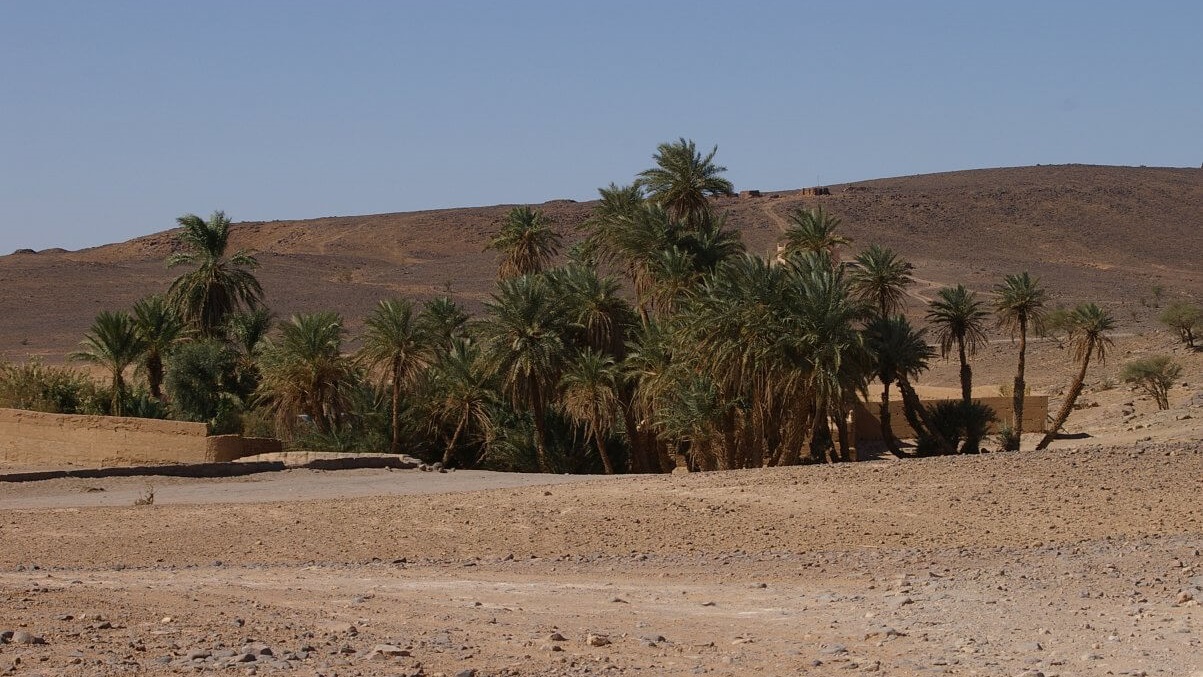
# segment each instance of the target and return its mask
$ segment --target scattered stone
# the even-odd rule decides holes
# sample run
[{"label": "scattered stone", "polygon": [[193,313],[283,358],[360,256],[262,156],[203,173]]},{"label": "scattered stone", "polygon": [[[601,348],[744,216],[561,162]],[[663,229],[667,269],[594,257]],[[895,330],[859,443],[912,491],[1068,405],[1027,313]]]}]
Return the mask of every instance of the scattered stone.
[{"label": "scattered stone", "polygon": [[19,630],[12,633],[9,641],[14,644],[38,645],[47,643],[42,637],[34,635],[26,631]]},{"label": "scattered stone", "polygon": [[370,649],[366,658],[378,660],[385,660],[396,657],[403,657],[411,655],[409,650],[390,644],[377,644]]},{"label": "scattered stone", "polygon": [[600,647],[610,645],[611,641],[607,635],[589,633],[586,638],[586,644],[595,647]]},{"label": "scattered stone", "polygon": [[566,641],[566,639],[560,632],[556,631],[551,633],[547,638],[551,641],[559,642]]},{"label": "scattered stone", "polygon": [[[468,669],[460,670],[459,672],[455,673],[455,677],[476,677],[477,673],[475,669],[470,668]],[[441,472],[445,472],[445,470],[440,470]]]},{"label": "scattered stone", "polygon": [[832,656],[844,654],[848,651],[844,645],[838,644],[833,644],[822,647],[819,652],[821,655]]}]

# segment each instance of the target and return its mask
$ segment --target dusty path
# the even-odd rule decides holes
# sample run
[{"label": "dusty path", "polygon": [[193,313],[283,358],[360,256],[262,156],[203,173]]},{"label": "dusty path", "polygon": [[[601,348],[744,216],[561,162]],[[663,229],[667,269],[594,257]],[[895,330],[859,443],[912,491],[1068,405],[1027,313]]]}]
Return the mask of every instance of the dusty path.
[{"label": "dusty path", "polygon": [[[47,644],[0,644],[0,672],[17,660],[19,674],[74,675],[224,671],[314,675],[551,675],[934,674],[1189,675],[1203,669],[1198,596],[1203,597],[1202,445],[1194,443],[1073,450],[616,480],[479,491],[295,501],[3,510],[0,519],[0,630],[25,630]],[[73,498],[82,490],[61,480],[43,495]],[[396,474],[411,472],[356,471],[365,484]],[[248,482],[205,480],[208,489]]]},{"label": "dusty path", "polygon": [[155,505],[186,504],[232,504],[341,499],[375,496],[390,496],[461,492],[606,480],[606,476],[582,476],[506,473],[475,470],[463,470],[444,473],[375,469],[334,471],[290,470],[220,479],[193,479],[169,477],[135,477],[92,479],[66,479],[0,485],[0,510],[40,508],[109,507],[130,506],[153,490]]}]

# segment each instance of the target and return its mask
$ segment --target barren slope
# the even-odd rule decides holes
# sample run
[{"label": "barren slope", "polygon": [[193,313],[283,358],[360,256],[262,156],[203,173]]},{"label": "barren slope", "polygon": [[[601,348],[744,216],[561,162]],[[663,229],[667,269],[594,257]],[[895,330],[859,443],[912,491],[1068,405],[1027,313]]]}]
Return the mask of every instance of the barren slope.
[{"label": "barren slope", "polygon": [[[893,247],[915,262],[921,283],[914,291],[919,299],[941,284],[961,282],[985,291],[1003,274],[1028,269],[1041,276],[1064,304],[1090,298],[1110,307],[1128,323],[1149,324],[1154,313],[1141,304],[1160,285],[1168,296],[1203,295],[1198,252],[1203,251],[1203,171],[1192,169],[1137,168],[1070,165],[981,170],[874,180],[832,187],[832,196],[812,197],[789,191],[758,198],[720,200],[752,251],[771,253],[788,209],[821,204],[844,219],[844,231],[860,246],[876,241]],[[494,277],[494,254],[482,250],[509,207],[497,207],[237,224],[234,245],[258,250],[269,304],[284,316],[303,310],[337,308],[354,324],[380,299],[396,293],[423,299],[448,289],[473,307],[488,296]],[[17,359],[31,353],[57,357],[71,349],[99,310],[127,306],[143,294],[163,289],[174,275],[162,263],[172,246],[170,231],[122,243],[75,252],[51,251],[0,257],[0,355]],[[593,204],[555,201],[540,206],[575,240],[576,229]]]}]

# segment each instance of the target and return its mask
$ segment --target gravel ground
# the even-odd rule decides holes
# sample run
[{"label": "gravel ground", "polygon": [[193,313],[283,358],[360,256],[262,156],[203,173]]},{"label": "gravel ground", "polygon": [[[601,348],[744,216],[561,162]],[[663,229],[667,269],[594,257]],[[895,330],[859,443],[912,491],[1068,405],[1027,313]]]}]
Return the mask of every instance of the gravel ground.
[{"label": "gravel ground", "polygon": [[[363,496],[346,489],[322,499],[303,489],[328,478],[367,487],[432,481],[432,473],[356,471],[342,475],[291,471],[271,480],[175,480],[156,489],[156,504],[81,507],[79,497],[135,490],[116,480],[60,480],[27,487],[4,501],[35,501],[42,507],[6,508],[0,518],[0,629],[14,633],[0,648],[0,671],[52,675],[220,673],[328,675],[474,675],[761,674],[1190,675],[1203,670],[1198,597],[1203,600],[1202,444],[1141,443],[1126,446],[659,477],[642,477],[445,493]],[[226,502],[225,487],[260,494],[256,504]],[[157,497],[188,491],[203,499],[161,504]]]}]

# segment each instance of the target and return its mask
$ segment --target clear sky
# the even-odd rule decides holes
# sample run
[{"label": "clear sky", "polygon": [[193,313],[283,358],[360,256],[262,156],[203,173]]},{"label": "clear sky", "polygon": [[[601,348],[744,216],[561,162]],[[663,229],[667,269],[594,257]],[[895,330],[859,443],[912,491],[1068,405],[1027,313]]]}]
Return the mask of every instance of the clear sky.
[{"label": "clear sky", "polygon": [[627,180],[648,166],[657,143],[683,137],[719,147],[718,159],[738,188],[783,189],[880,177],[984,167],[1068,162],[1198,167],[1203,160],[1203,2],[1004,1],[895,2],[523,1],[145,0],[8,0],[0,4],[0,254],[19,248],[86,247],[164,230],[182,213],[223,209],[235,220],[284,219],[594,197],[598,186]]}]

